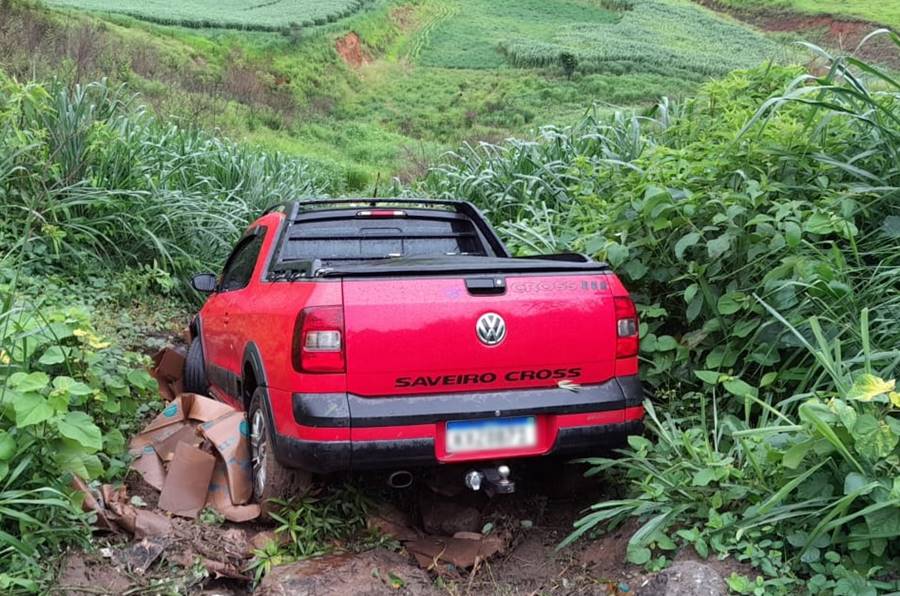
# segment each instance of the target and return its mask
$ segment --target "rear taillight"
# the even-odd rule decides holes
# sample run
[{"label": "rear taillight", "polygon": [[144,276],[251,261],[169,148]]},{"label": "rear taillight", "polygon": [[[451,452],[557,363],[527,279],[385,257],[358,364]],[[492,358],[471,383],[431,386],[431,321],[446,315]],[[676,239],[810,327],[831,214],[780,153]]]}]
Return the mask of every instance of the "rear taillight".
[{"label": "rear taillight", "polygon": [[318,306],[303,309],[298,317],[295,327],[293,349],[293,367],[299,372],[343,372],[345,368],[344,333],[343,310],[341,306]]},{"label": "rear taillight", "polygon": [[617,358],[625,358],[637,356],[639,347],[639,331],[636,307],[629,297],[614,297],[614,303],[617,333],[616,354]]}]

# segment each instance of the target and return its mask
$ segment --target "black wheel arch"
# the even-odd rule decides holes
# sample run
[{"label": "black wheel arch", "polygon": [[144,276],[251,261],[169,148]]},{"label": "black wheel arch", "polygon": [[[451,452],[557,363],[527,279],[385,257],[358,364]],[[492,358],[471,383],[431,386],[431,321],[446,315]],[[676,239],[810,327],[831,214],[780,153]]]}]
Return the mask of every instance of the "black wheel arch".
[{"label": "black wheel arch", "polygon": [[196,314],[191,320],[188,326],[189,334],[191,340],[201,337],[202,323],[201,318],[199,314]]},{"label": "black wheel arch", "polygon": [[241,379],[241,397],[244,407],[248,410],[254,393],[257,388],[262,388],[265,398],[268,399],[268,393],[266,389],[268,385],[265,369],[261,355],[258,346],[252,341],[245,346],[244,353],[242,360]]}]

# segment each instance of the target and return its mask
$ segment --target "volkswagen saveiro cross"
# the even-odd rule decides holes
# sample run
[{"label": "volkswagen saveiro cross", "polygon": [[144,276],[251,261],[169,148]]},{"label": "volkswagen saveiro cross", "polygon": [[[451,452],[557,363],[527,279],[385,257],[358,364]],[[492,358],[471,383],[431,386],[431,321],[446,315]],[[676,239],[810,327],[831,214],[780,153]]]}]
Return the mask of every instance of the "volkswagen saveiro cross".
[{"label": "volkswagen saveiro cross", "polygon": [[298,479],[332,472],[374,468],[395,470],[460,462],[471,466],[465,480],[473,489],[483,482],[502,492],[509,492],[508,463],[512,459],[552,455],[575,456],[622,444],[628,434],[638,432],[643,415],[641,386],[638,379],[638,325],[635,307],[623,285],[606,265],[575,254],[513,258],[479,211],[466,201],[360,200],[294,202],[270,209],[248,228],[220,273],[194,276],[193,288],[211,294],[190,325],[192,339],[185,364],[186,390],[208,394],[248,412],[255,496],[262,501],[286,494]]}]

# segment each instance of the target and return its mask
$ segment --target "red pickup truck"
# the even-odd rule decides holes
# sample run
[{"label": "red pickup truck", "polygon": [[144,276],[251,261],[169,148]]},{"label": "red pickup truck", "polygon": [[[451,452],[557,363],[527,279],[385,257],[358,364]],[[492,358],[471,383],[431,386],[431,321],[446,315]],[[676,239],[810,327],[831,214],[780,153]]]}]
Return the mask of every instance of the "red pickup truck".
[{"label": "red pickup truck", "polygon": [[190,325],[192,339],[185,364],[186,390],[208,394],[248,412],[254,491],[260,501],[284,495],[309,475],[370,468],[393,470],[395,486],[413,480],[409,468],[456,463],[466,463],[464,482],[470,487],[510,493],[509,462],[514,458],[554,455],[583,455],[619,444],[642,427],[642,391],[638,376],[638,325],[635,307],[625,288],[607,266],[576,254],[513,258],[480,212],[468,202],[388,199],[291,202],[269,210],[249,227],[228,259],[221,275],[203,274],[193,277],[193,288],[211,295]]}]

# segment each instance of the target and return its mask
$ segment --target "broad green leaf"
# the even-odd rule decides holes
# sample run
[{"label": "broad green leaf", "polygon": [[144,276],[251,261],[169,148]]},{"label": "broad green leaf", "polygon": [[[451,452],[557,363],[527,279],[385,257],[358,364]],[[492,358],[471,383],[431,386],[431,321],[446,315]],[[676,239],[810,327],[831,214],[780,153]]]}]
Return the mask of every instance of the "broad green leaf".
[{"label": "broad green leaf", "polygon": [[808,452],[813,448],[815,441],[811,440],[807,440],[794,445],[785,451],[782,458],[782,464],[789,469],[795,469],[799,467]]},{"label": "broad green leaf", "polygon": [[112,455],[118,455],[124,452],[125,446],[125,439],[122,433],[118,429],[114,429],[111,431],[107,432],[103,440],[104,451]]},{"label": "broad green leaf", "polygon": [[784,235],[788,246],[795,247],[799,245],[801,241],[801,236],[802,234],[800,226],[794,222],[789,221],[784,223]]},{"label": "broad green leaf", "polygon": [[692,543],[694,549],[701,558],[706,559],[709,554],[709,549],[706,541],[702,539],[699,539]]},{"label": "broad green leaf", "polygon": [[27,393],[22,393],[15,402],[14,406],[15,412],[15,422],[18,427],[24,427],[40,423],[50,418],[55,413],[47,401],[42,395],[32,392]]},{"label": "broad green leaf", "polygon": [[605,237],[601,235],[597,235],[592,238],[588,240],[585,246],[585,251],[589,254],[594,255],[601,251],[606,244],[607,241]]},{"label": "broad green leaf", "polygon": [[644,565],[652,558],[652,554],[649,548],[638,546],[632,547],[630,544],[627,548],[627,561],[636,565]]},{"label": "broad green leaf", "polygon": [[716,238],[707,242],[707,249],[709,257],[714,260],[721,257],[730,249],[731,243],[731,239],[726,233]]},{"label": "broad green leaf", "polygon": [[869,480],[862,474],[855,472],[849,472],[845,478],[844,483],[844,494],[848,495],[861,489],[869,483]]},{"label": "broad green leaf", "polygon": [[16,454],[16,443],[12,436],[6,431],[0,429],[0,462],[7,461],[11,459]]},{"label": "broad green leaf", "polygon": [[606,258],[610,265],[614,267],[620,266],[627,258],[629,254],[629,251],[627,247],[616,243],[611,243],[606,250]]},{"label": "broad green leaf", "polygon": [[893,391],[895,387],[895,380],[886,381],[872,374],[863,374],[858,377],[848,392],[847,398],[861,401],[870,401],[880,395]]},{"label": "broad green leaf", "polygon": [[718,313],[725,315],[730,315],[739,311],[742,307],[742,303],[745,298],[745,294],[738,292],[731,292],[719,297],[717,304]]},{"label": "broad green leaf", "polygon": [[66,376],[58,376],[53,379],[53,383],[54,390],[71,395],[78,396],[85,396],[91,394],[92,392],[91,388],[83,382],[77,381],[70,377]]},{"label": "broad green leaf", "polygon": [[38,361],[41,364],[49,366],[65,362],[66,355],[62,347],[57,345],[51,345],[41,356]]},{"label": "broad green leaf", "polygon": [[697,317],[699,315],[703,305],[703,301],[702,296],[696,294],[690,302],[686,311],[686,315],[689,322],[693,322]]},{"label": "broad green leaf", "polygon": [[38,371],[26,374],[21,372],[15,373],[9,377],[8,382],[9,386],[23,393],[39,391],[47,387],[50,381],[49,376],[43,372]]},{"label": "broad green leaf", "polygon": [[705,468],[696,472],[693,476],[692,481],[692,485],[705,487],[712,481],[716,479],[716,471],[710,468]]},{"label": "broad green leaf", "polygon": [[759,326],[759,320],[755,319],[741,321],[735,324],[732,330],[732,335],[739,338],[745,338]]},{"label": "broad green leaf", "polygon": [[804,222],[803,227],[804,230],[815,234],[827,234],[834,231],[834,225],[830,216],[825,213],[814,213]]},{"label": "broad green leaf", "polygon": [[760,382],[760,387],[766,387],[772,384],[778,377],[778,373],[773,371],[774,372],[769,372],[763,375]]},{"label": "broad green leaf", "polygon": [[721,374],[715,371],[700,370],[693,371],[696,376],[706,383],[712,385],[716,385],[718,382]]},{"label": "broad green leaf", "polygon": [[679,239],[676,243],[674,249],[675,254],[678,259],[682,259],[686,249],[697,244],[701,237],[700,233],[691,232]]},{"label": "broad green leaf", "polygon": [[863,414],[858,418],[853,430],[856,449],[860,454],[874,461],[878,461],[891,455],[900,438],[892,432],[891,428],[884,422],[877,419],[870,414]]},{"label": "broad green leaf", "polygon": [[810,425],[824,437],[840,452],[843,457],[855,467],[858,471],[862,473],[863,469],[850,452],[844,443],[831,427],[828,422],[829,417],[834,419],[835,415],[826,408],[822,403],[815,399],[810,399],[798,408],[798,412],[802,420]]},{"label": "broad green leaf", "polygon": [[627,439],[628,444],[633,450],[638,451],[642,449],[648,449],[652,447],[653,443],[649,440],[639,435],[629,435]]},{"label": "broad green leaf", "polygon": [[128,382],[132,385],[139,388],[145,389],[153,387],[156,383],[146,370],[140,369],[136,369],[129,372],[126,377]]},{"label": "broad green leaf", "polygon": [[672,336],[664,335],[657,337],[657,343],[656,347],[657,351],[670,351],[676,349],[678,345],[677,341]]},{"label": "broad green leaf", "polygon": [[738,397],[746,397],[748,396],[756,398],[758,393],[757,389],[751,386],[745,382],[739,379],[731,379],[723,382],[723,385],[728,392]]},{"label": "broad green leaf", "polygon": [[632,280],[640,280],[648,271],[647,266],[639,260],[633,258],[624,268],[624,270]]},{"label": "broad green leaf", "polygon": [[694,283],[686,287],[684,294],[684,299],[685,303],[691,303],[696,295],[699,289],[698,284]]},{"label": "broad green leaf", "polygon": [[65,417],[57,421],[57,428],[59,433],[63,436],[76,442],[87,450],[93,452],[101,450],[103,445],[102,434],[100,430],[94,423],[92,418],[87,414],[83,412],[69,412]]},{"label": "broad green leaf", "polygon": [[78,476],[85,480],[91,480],[99,476],[103,471],[102,463],[96,455],[86,453],[75,446],[68,445],[67,442],[63,441],[64,445],[56,450],[56,460],[62,472],[70,472]]}]

